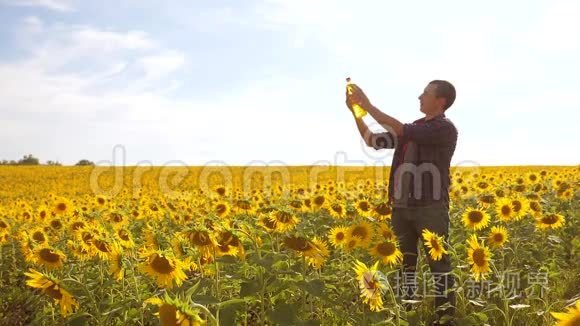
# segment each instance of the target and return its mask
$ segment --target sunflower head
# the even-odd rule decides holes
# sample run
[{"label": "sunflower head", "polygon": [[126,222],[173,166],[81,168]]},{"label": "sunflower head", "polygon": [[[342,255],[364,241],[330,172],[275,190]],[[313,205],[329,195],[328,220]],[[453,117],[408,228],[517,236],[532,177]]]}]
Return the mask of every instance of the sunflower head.
[{"label": "sunflower head", "polygon": [[427,229],[423,229],[422,236],[424,241],[424,245],[429,249],[430,258],[435,261],[442,259],[443,255],[448,253],[444,246],[444,241],[443,237],[436,234]]},{"label": "sunflower head", "polygon": [[329,241],[333,247],[338,248],[344,246],[345,243],[347,239],[348,227],[338,226],[333,228],[329,231]]},{"label": "sunflower head", "polygon": [[364,222],[360,222],[362,223],[351,225],[349,228],[348,239],[354,238],[358,238],[358,245],[367,248],[373,236],[373,230],[371,224]]},{"label": "sunflower head", "polygon": [[61,268],[66,260],[66,257],[63,252],[48,245],[43,245],[34,249],[35,262],[50,269]]},{"label": "sunflower head", "polygon": [[487,226],[489,222],[490,218],[488,213],[481,209],[468,208],[461,217],[463,221],[465,226],[474,230],[478,230],[483,228]]},{"label": "sunflower head", "polygon": [[537,228],[542,229],[552,228],[553,229],[559,228],[563,226],[565,222],[565,220],[564,216],[560,214],[551,213],[549,214],[541,215],[537,217],[536,218],[536,224]]},{"label": "sunflower head", "polygon": [[205,320],[202,319],[199,314],[199,310],[190,307],[186,300],[181,299],[178,297],[171,297],[166,293],[163,299],[158,297],[153,297],[144,301],[147,304],[152,304],[158,306],[158,312],[156,313],[162,325],[185,325],[198,326],[205,325]]},{"label": "sunflower head", "polygon": [[508,240],[508,235],[507,230],[505,227],[501,226],[496,226],[492,227],[490,232],[488,236],[488,241],[492,247],[496,247],[497,248],[502,247]]}]

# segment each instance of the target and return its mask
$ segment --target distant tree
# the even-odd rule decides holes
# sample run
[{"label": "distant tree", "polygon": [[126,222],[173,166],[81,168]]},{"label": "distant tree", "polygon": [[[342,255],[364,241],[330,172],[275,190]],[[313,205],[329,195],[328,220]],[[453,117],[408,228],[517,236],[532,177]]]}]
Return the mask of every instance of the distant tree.
[{"label": "distant tree", "polygon": [[35,157],[31,154],[27,154],[29,155],[26,155],[20,160],[18,162],[19,165],[39,165],[39,159]]},{"label": "distant tree", "polygon": [[81,160],[74,165],[78,166],[89,166],[96,165],[93,162],[85,159],[83,159]]},{"label": "distant tree", "polygon": [[46,165],[53,166],[62,166],[62,163],[61,163],[57,161],[48,160],[46,163]]},{"label": "distant tree", "polygon": [[0,165],[9,165],[9,161],[4,159],[4,161],[3,159],[0,163]]}]

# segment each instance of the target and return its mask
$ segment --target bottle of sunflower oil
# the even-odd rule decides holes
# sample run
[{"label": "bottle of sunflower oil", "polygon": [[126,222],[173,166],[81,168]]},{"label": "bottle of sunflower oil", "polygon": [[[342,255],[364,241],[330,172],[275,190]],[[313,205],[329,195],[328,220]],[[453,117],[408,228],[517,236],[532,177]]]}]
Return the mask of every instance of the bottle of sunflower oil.
[{"label": "bottle of sunflower oil", "polygon": [[[368,113],[357,103],[353,103],[352,106],[353,112],[356,118],[359,119],[365,116]],[[346,79],[347,83],[346,87],[347,91],[348,96],[352,95],[355,90],[355,89],[359,87],[355,84],[351,82],[351,78],[347,77]]]}]

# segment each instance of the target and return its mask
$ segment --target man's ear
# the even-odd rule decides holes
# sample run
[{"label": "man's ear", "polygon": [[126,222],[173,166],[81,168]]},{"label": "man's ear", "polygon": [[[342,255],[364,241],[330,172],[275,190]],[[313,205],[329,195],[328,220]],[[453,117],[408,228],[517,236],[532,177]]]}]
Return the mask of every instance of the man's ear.
[{"label": "man's ear", "polygon": [[439,97],[441,98],[437,98],[437,100],[441,107],[444,108],[446,106],[447,100],[445,97]]}]

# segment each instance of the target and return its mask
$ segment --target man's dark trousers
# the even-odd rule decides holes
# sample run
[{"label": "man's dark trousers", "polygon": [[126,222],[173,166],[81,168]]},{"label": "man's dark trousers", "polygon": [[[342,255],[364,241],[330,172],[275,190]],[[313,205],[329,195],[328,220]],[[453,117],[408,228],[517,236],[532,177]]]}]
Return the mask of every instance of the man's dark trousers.
[{"label": "man's dark trousers", "polygon": [[[442,258],[438,261],[434,261],[428,253],[429,249],[424,246],[424,241],[422,237],[422,231],[426,229],[443,237],[448,243],[450,223],[448,209],[445,204],[427,207],[394,207],[393,211],[391,224],[399,242],[400,248],[404,255],[403,262],[403,272],[407,275],[401,278],[409,283],[409,274],[415,272],[417,263],[418,253],[417,241],[420,241],[424,248],[429,266],[434,279],[435,289],[435,306],[438,307],[448,302],[451,304],[452,308],[445,309],[445,311],[438,311],[438,315],[453,315],[455,311],[455,294],[453,290],[446,293],[446,290],[452,289],[454,285],[454,279],[452,273],[451,260],[448,254],[443,254]],[[403,299],[413,299],[415,292],[412,285],[403,283],[404,290]]]}]

